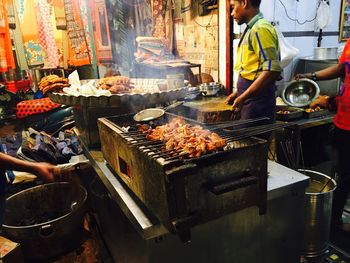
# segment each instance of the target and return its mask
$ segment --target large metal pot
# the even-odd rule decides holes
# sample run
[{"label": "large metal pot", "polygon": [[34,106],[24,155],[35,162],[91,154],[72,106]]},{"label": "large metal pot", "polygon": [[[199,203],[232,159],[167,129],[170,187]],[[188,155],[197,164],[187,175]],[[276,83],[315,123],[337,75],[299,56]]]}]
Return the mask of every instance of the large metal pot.
[{"label": "large metal pot", "polygon": [[303,255],[313,257],[321,255],[326,251],[328,247],[330,228],[331,215],[332,207],[333,193],[336,188],[336,182],[331,178],[321,173],[315,171],[299,169],[300,172],[310,177],[310,186],[306,189],[305,204],[305,220],[304,225],[303,248]]},{"label": "large metal pot", "polygon": [[314,49],[314,53],[313,58],[319,60],[333,59],[337,59],[338,57],[338,47],[317,47],[315,48]]},{"label": "large metal pot", "polygon": [[27,261],[37,262],[58,256],[71,250],[79,245],[82,237],[84,216],[87,209],[87,192],[82,186],[66,182],[60,182],[37,186],[20,192],[9,197],[6,201],[5,219],[3,226],[3,230],[6,236],[12,240],[20,243],[22,247],[24,256]]}]

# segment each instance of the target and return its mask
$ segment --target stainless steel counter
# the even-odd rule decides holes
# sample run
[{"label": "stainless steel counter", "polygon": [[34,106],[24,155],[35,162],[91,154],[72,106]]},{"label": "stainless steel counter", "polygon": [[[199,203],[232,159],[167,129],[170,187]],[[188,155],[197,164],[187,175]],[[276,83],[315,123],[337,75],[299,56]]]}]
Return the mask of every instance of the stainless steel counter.
[{"label": "stainless steel counter", "polygon": [[328,115],[316,118],[304,118],[297,120],[291,122],[295,123],[298,127],[299,129],[303,129],[317,126],[329,124],[332,124],[335,114],[332,113],[328,114]]}]

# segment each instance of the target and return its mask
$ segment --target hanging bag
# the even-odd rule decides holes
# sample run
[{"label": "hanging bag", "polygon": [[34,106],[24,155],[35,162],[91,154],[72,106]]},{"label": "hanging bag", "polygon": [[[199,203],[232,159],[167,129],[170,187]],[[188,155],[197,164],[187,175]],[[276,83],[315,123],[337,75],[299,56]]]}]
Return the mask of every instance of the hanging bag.
[{"label": "hanging bag", "polygon": [[297,55],[299,52],[299,50],[291,45],[284,37],[282,33],[277,26],[275,28],[278,35],[279,43],[281,58],[281,67],[284,68],[288,66]]}]

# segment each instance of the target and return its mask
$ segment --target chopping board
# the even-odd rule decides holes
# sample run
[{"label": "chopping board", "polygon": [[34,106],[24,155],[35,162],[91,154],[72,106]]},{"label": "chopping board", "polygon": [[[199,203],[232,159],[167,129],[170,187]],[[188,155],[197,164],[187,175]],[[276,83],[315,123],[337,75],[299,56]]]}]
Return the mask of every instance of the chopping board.
[{"label": "chopping board", "polygon": [[232,106],[225,104],[226,97],[222,98],[213,98],[208,100],[200,101],[194,101],[183,104],[186,114],[191,118],[204,123],[213,123],[229,121],[239,119],[239,115],[232,110]]}]

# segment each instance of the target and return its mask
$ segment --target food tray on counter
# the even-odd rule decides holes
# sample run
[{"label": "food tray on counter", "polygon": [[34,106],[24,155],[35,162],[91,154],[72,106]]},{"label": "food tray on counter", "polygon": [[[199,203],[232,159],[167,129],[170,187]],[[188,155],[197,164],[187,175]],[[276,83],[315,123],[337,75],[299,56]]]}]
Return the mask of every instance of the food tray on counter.
[{"label": "food tray on counter", "polygon": [[189,93],[194,91],[197,88],[191,87],[184,87],[179,89],[171,90],[167,90],[145,93],[127,93],[107,95],[98,96],[90,95],[91,96],[81,95],[75,96],[70,94],[53,92],[48,94],[49,97],[53,102],[70,106],[78,105],[88,107],[118,107],[126,104],[135,106],[163,104],[167,102],[183,98]]},{"label": "food tray on counter", "polygon": [[311,112],[306,112],[308,111],[304,110],[304,116],[307,118],[316,118],[326,116],[330,114],[330,113],[328,109],[322,109],[317,111]]},{"label": "food tray on counter", "polygon": [[276,106],[276,119],[282,121],[286,121],[298,119],[303,117],[303,114],[304,110],[299,108],[288,106]]}]

